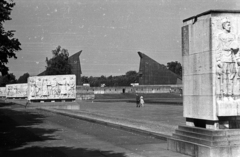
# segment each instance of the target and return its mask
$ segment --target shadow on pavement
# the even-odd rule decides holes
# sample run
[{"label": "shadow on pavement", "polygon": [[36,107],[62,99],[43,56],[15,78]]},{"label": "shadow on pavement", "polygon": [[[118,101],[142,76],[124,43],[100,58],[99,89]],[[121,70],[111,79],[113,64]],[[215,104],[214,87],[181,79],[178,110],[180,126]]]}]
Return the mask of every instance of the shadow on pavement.
[{"label": "shadow on pavement", "polygon": [[32,147],[30,148],[26,148],[21,150],[11,151],[8,152],[2,155],[5,157],[127,157],[122,153],[115,153],[111,151],[102,151],[94,149],[80,148],[61,147]]},{"label": "shadow on pavement", "polygon": [[0,99],[0,156],[3,157],[62,157],[73,156],[73,157],[77,156],[82,157],[104,157],[108,156],[115,157],[123,157],[127,156],[123,153],[117,153],[110,151],[103,151],[96,149],[81,148],[63,147],[65,146],[57,147],[49,147],[39,146],[34,146],[34,142],[47,142],[53,140],[60,140],[53,133],[60,130],[56,129],[48,129],[35,127],[33,126],[38,124],[43,123],[46,116],[40,114],[29,110],[25,110],[24,107],[17,105],[13,103],[6,103]]}]

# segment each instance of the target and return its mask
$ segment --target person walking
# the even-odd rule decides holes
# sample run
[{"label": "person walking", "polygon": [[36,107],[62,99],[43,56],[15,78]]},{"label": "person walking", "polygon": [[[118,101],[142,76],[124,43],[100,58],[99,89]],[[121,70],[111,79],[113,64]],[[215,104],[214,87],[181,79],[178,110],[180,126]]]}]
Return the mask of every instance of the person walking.
[{"label": "person walking", "polygon": [[137,93],[136,96],[136,107],[140,107],[140,97]]},{"label": "person walking", "polygon": [[140,106],[143,107],[144,107],[144,100],[142,95],[140,98]]}]

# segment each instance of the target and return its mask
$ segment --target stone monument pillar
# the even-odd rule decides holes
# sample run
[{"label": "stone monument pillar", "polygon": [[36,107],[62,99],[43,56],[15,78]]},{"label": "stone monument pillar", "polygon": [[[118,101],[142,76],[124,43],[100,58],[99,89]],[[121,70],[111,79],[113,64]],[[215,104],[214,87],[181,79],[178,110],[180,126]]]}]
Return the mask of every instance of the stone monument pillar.
[{"label": "stone monument pillar", "polygon": [[240,49],[240,11],[220,10],[211,10],[184,20],[182,30],[182,45],[183,67],[183,104],[184,112],[183,114],[186,119],[186,126],[179,126],[171,138],[168,139],[168,149],[196,157],[240,157]]}]

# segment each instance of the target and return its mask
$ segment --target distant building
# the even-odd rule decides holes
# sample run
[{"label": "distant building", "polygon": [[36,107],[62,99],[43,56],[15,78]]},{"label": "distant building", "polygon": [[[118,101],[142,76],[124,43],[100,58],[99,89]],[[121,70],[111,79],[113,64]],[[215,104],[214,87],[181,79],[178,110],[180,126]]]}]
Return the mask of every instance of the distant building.
[{"label": "distant building", "polygon": [[160,64],[151,58],[144,54],[140,52],[138,52],[138,53],[140,57],[139,78],[139,84],[142,85],[158,85],[173,84],[171,85],[178,84],[182,84],[182,80],[181,79],[178,75],[167,69],[165,65]]},{"label": "distant building", "polygon": [[[82,70],[81,72],[80,58],[79,60],[80,54],[83,52],[81,51],[78,52],[69,57],[69,60],[68,60],[72,67],[71,70],[73,75],[74,73],[76,76],[76,85],[80,85],[82,84],[81,82],[81,78]],[[38,76],[42,76],[45,75],[45,71],[41,72],[43,73],[38,74]]]}]

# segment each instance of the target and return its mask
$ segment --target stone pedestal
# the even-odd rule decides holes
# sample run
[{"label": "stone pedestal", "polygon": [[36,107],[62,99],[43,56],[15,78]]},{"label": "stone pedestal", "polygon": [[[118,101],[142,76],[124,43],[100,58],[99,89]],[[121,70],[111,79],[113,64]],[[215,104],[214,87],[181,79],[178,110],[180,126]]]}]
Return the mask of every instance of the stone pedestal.
[{"label": "stone pedestal", "polygon": [[186,126],[179,126],[172,138],[168,139],[168,149],[198,157],[240,157],[240,71],[240,11],[222,10],[212,10],[189,18],[183,21],[182,34],[183,77],[183,115],[186,119]]},{"label": "stone pedestal", "polygon": [[168,139],[168,149],[174,151],[184,154],[196,157],[240,157],[240,130],[238,129],[214,130],[202,128],[193,127],[185,126],[179,126],[171,138]]}]

